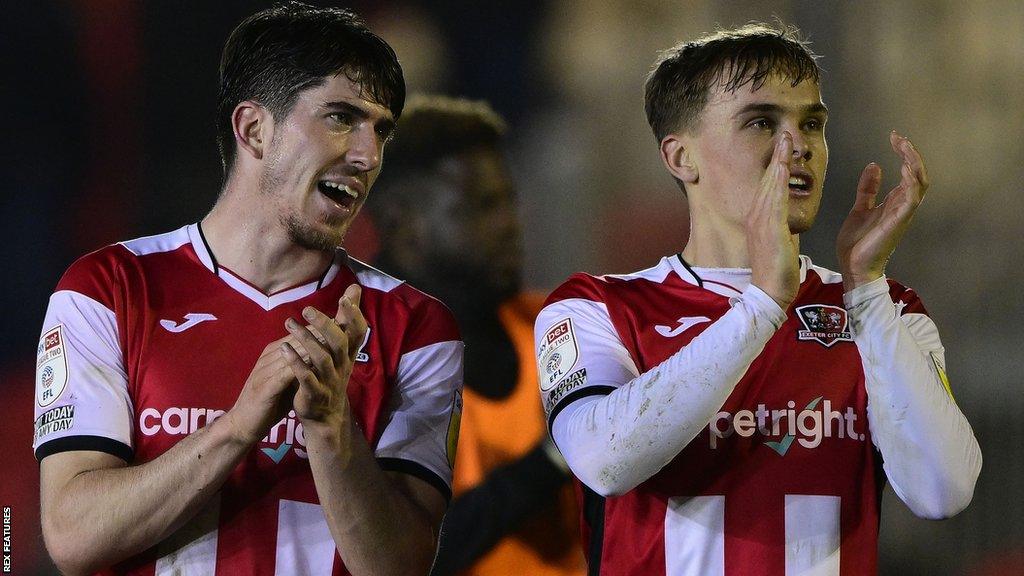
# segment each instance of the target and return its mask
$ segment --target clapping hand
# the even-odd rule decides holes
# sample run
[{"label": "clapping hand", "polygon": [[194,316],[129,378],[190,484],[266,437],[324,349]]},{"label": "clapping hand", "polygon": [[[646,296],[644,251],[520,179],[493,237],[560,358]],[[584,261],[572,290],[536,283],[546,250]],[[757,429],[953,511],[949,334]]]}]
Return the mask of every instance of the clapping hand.
[{"label": "clapping hand", "polygon": [[854,204],[837,237],[837,254],[844,280],[845,290],[849,291],[882,276],[886,263],[906,231],[928,187],[927,173],[921,156],[909,139],[893,131],[890,135],[890,143],[893,149],[902,159],[901,179],[898,185],[889,191],[882,203],[875,203],[882,177],[882,170],[877,164],[871,163],[863,170],[858,185]]},{"label": "clapping hand", "polygon": [[348,417],[348,405],[347,388],[358,350],[366,333],[367,324],[359,309],[361,291],[358,285],[351,285],[346,290],[339,303],[338,311],[334,319],[310,306],[303,310],[303,316],[309,325],[304,325],[293,319],[289,319],[286,326],[292,336],[284,346],[285,355],[298,385],[293,402],[296,414],[307,427],[311,422],[326,423],[335,418],[344,419]]}]

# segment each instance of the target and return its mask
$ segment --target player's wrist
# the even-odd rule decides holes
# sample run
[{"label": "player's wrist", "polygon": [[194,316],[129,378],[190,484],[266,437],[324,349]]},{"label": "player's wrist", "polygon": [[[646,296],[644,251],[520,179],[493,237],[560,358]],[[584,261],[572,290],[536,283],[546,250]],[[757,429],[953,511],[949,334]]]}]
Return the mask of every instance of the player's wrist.
[{"label": "player's wrist", "polygon": [[750,282],[774,301],[784,312],[796,297],[796,290],[776,285],[771,282],[757,280]]},{"label": "player's wrist", "polygon": [[340,421],[330,419],[326,421],[313,421],[303,422],[302,427],[306,451],[311,461],[332,462],[331,466],[347,470],[353,463],[353,458],[356,452],[353,442],[356,436],[362,434],[357,424],[351,419],[344,419]]},{"label": "player's wrist", "polygon": [[348,419],[337,413],[332,413],[316,418],[299,418],[302,424],[304,440],[308,446],[321,446],[332,449],[340,448],[344,443],[351,427]]},{"label": "player's wrist", "polygon": [[[223,434],[225,441],[238,446],[247,448],[255,444],[260,440],[261,436],[249,426],[244,425],[244,417],[238,413],[238,408],[232,408],[216,421],[212,428]],[[219,424],[222,426],[215,426]]]},{"label": "player's wrist", "polygon": [[868,284],[877,280],[883,276],[883,270],[877,270],[859,271],[848,269],[842,269],[842,275],[844,287],[844,292],[849,293],[855,289]]}]

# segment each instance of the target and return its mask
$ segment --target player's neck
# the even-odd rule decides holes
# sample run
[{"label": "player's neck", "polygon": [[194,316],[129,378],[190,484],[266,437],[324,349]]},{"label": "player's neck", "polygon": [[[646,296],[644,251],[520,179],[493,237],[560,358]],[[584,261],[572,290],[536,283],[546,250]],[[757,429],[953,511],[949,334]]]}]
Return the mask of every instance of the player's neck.
[{"label": "player's neck", "polygon": [[703,214],[691,203],[690,232],[688,242],[682,253],[684,260],[692,266],[711,268],[750,268],[745,231],[741,226],[724,220],[713,214]]},{"label": "player's neck", "polygon": [[[683,259],[691,266],[707,268],[751,268],[746,231],[741,225],[710,218],[699,218],[692,214],[689,239],[682,253]],[[799,237],[795,240],[799,243]]]},{"label": "player's neck", "polygon": [[293,287],[322,275],[333,258],[332,254],[302,247],[294,243],[274,216],[239,200],[242,195],[229,191],[221,196],[211,211],[201,222],[204,237],[219,266],[226,268],[266,294]]}]

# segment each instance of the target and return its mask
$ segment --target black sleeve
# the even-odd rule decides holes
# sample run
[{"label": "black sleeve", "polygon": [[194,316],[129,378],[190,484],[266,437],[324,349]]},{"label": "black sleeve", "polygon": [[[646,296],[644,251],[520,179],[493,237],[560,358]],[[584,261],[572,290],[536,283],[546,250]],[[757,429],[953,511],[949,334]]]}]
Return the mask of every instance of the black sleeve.
[{"label": "black sleeve", "polygon": [[430,576],[450,576],[468,568],[497,544],[503,537],[512,532],[527,518],[539,512],[549,511],[553,513],[560,489],[568,478],[567,474],[548,457],[542,445],[538,445],[520,459],[492,471],[481,484],[456,498],[452,503],[442,525],[438,554]]}]

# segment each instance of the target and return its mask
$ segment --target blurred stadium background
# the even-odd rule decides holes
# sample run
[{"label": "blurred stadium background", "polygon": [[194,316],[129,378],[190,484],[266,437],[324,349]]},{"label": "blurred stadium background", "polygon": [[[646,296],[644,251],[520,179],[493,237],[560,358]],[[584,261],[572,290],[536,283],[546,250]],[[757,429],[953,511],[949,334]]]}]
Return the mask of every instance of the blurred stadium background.
[{"label": "blurred stadium background", "polygon": [[[686,243],[687,217],[684,200],[661,168],[642,111],[642,82],[656,51],[713,28],[778,17],[803,29],[824,65],[823,95],[830,108],[831,165],[817,227],[805,236],[803,251],[825,266],[836,267],[832,244],[864,165],[875,159],[894,176],[898,168],[885,136],[894,127],[909,135],[925,155],[933,183],[927,200],[890,266],[890,274],[917,289],[940,326],[957,400],[975,427],[986,461],[972,507],[951,521],[929,522],[915,519],[889,491],[881,531],[881,574],[1024,574],[1024,397],[1021,384],[1024,254],[1024,4],[1017,0],[861,2],[783,1],[735,2],[644,0],[443,0],[350,3],[397,49],[410,89],[487,99],[511,122],[511,155],[522,200],[529,286],[550,289],[573,271],[623,272],[647,266]],[[43,550],[38,525],[38,471],[31,454],[33,355],[48,296],[63,270],[79,255],[111,242],[169,230],[202,217],[218,193],[221,170],[213,136],[218,64],[222,42],[239,19],[271,3],[248,0],[131,2],[115,0],[32,2],[6,3],[0,29],[2,206],[5,242],[0,386],[2,439],[0,446],[0,506],[12,507],[13,571],[18,574],[55,574]],[[364,233],[350,247],[360,255],[373,250]]]}]

